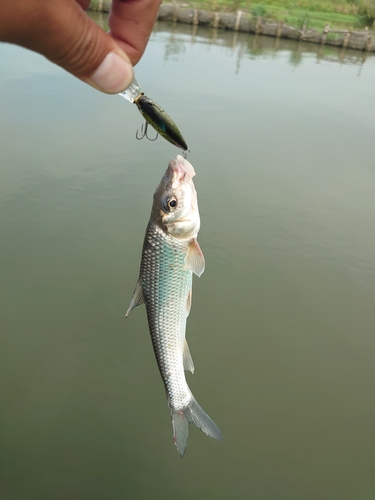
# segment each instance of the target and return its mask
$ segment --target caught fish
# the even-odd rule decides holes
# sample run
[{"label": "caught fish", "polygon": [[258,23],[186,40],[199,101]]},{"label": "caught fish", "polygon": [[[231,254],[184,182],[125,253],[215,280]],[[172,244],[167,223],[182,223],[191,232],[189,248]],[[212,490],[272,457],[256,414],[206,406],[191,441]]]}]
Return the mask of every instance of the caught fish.
[{"label": "caught fish", "polygon": [[[145,124],[141,130],[141,134],[136,133],[136,138],[139,140],[145,137],[152,141],[156,140],[158,134],[159,134],[172,144],[182,149],[185,158],[190,152],[185,140],[182,135],[176,124],[160,105],[145,95],[135,76],[130,86],[124,91],[119,94],[130,102],[135,104],[142,115],[145,119]],[[148,125],[149,123],[157,132],[156,136],[153,140],[147,135]]]},{"label": "caught fish", "polygon": [[198,404],[187,385],[184,370],[194,371],[194,366],[185,337],[186,321],[190,311],[192,299],[192,275],[202,276],[205,265],[204,257],[197,241],[197,236],[200,226],[196,191],[192,179],[195,174],[193,166],[178,154],[177,159],[172,159],[154,195],[151,216],[148,224],[144,241],[139,277],[126,316],[136,307],[145,302],[149,327],[156,359],[164,384],[171,415],[174,442],[181,457],[185,454],[188,438],[189,426],[191,422],[209,436],[216,439],[222,439],[222,434],[217,426]]}]

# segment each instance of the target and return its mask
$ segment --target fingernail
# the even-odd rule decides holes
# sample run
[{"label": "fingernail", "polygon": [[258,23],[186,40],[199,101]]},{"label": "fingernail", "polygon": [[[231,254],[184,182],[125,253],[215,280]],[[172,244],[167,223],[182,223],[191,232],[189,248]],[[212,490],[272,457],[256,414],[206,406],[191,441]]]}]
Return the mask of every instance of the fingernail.
[{"label": "fingernail", "polygon": [[110,93],[116,93],[121,92],[127,88],[131,83],[133,76],[132,66],[118,55],[114,52],[109,52],[92,76],[91,79],[94,83],[96,85],[105,92]]}]

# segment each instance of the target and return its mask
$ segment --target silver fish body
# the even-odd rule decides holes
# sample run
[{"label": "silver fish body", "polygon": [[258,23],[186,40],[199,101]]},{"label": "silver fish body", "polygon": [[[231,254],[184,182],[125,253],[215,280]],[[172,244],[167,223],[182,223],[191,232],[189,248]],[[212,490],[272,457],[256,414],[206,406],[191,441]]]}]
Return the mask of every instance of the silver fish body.
[{"label": "silver fish body", "polygon": [[144,241],[139,278],[130,304],[126,316],[139,305],[145,302],[149,327],[156,359],[164,384],[171,413],[174,441],[181,456],[183,456],[187,446],[189,423],[193,423],[207,435],[216,439],[222,439],[221,433],[216,425],[197,403],[186,382],[184,370],[194,371],[194,365],[185,339],[186,321],[190,311],[192,291],[192,274],[201,275],[204,270],[204,258],[196,239],[200,225],[196,191],[192,179],[195,173],[191,164],[178,155],[176,160],[171,160],[164,176],[154,195],[154,202]]}]

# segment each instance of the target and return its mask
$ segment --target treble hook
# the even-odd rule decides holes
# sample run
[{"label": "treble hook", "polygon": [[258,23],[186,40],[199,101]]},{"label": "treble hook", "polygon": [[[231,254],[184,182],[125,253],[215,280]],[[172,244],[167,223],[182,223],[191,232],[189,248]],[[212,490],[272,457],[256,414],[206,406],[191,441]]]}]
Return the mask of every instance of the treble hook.
[{"label": "treble hook", "polygon": [[139,137],[139,132],[137,129],[136,134],[136,139],[139,140],[143,139],[145,137],[150,141],[155,141],[158,137],[158,133],[156,133],[156,137],[153,139],[150,138],[147,133],[148,129],[148,125],[149,125],[147,121],[145,121],[145,123],[141,125],[141,134]]}]

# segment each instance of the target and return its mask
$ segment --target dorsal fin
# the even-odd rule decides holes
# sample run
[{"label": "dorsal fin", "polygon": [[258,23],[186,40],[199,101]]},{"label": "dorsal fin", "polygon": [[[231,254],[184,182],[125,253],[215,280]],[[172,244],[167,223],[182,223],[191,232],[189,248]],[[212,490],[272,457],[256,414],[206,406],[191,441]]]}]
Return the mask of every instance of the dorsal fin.
[{"label": "dorsal fin", "polygon": [[144,303],[144,300],[142,288],[139,279],[136,284],[136,286],[128,308],[125,316],[128,317],[128,316],[133,309],[139,306]]}]

